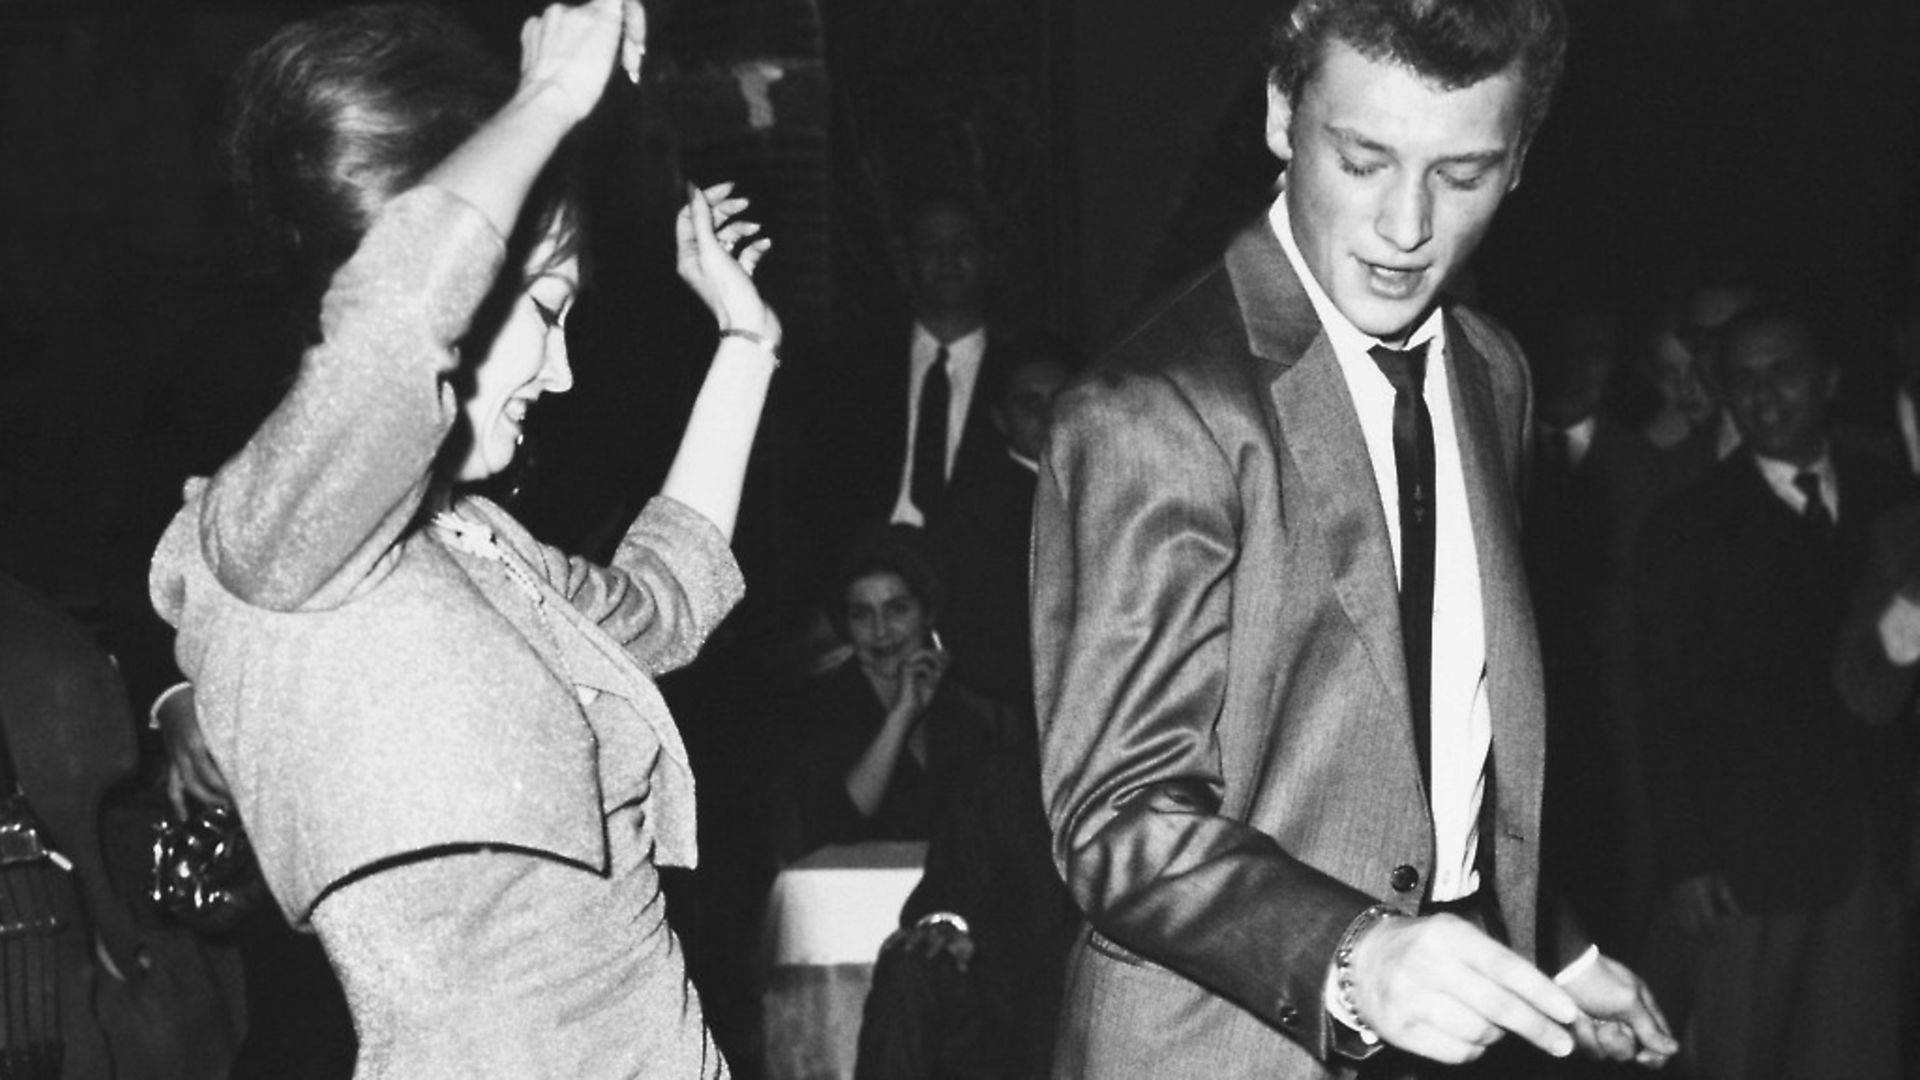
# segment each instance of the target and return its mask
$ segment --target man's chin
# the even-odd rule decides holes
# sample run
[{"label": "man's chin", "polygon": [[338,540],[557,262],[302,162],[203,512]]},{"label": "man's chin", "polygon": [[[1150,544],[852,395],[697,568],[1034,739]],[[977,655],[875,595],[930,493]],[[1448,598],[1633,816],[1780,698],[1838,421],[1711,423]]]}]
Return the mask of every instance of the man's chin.
[{"label": "man's chin", "polygon": [[1341,305],[1342,313],[1364,334],[1392,344],[1399,344],[1417,328],[1433,304],[1434,298],[1430,292],[1406,299],[1386,299],[1368,293],[1349,304]]}]

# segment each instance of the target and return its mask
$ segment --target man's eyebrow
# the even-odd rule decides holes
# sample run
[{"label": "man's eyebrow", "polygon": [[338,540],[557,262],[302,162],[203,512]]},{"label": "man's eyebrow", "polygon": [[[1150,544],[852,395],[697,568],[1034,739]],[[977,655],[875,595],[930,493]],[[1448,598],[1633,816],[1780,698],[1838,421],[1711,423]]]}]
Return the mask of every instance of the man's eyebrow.
[{"label": "man's eyebrow", "polygon": [[[1393,148],[1367,137],[1352,129],[1326,123],[1325,130],[1336,139],[1366,151],[1397,159],[1399,155]],[[1508,150],[1504,148],[1491,148],[1484,150],[1452,155],[1439,159],[1435,165],[1465,165],[1477,167],[1488,167],[1499,163],[1508,157]]]}]

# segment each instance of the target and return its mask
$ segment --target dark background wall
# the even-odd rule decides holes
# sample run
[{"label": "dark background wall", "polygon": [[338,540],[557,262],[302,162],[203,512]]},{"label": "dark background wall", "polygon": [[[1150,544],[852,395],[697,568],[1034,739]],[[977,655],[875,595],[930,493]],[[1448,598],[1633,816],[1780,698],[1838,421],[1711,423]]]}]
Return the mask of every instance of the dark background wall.
[{"label": "dark background wall", "polygon": [[[1147,292],[1206,259],[1227,230],[1267,200],[1275,170],[1259,140],[1261,0],[1178,4],[1110,0],[658,0],[648,91],[616,120],[598,189],[615,244],[610,277],[633,289],[584,320],[589,388],[550,411],[581,430],[619,433],[557,449],[577,477],[549,493],[559,530],[586,537],[603,527],[592,508],[651,486],[703,361],[664,274],[664,225],[679,180],[741,176],[782,242],[767,287],[795,323],[793,347],[816,378],[835,369],[827,328],[898,306],[898,221],[914,192],[958,186],[988,205],[999,255],[1001,303],[1092,344],[1114,330]],[[15,2],[0,2],[0,564],[75,606],[98,602],[105,534],[141,485],[148,415],[159,407],[189,417],[178,364],[202,348],[238,266],[214,140],[223,81],[238,53],[288,16],[326,6],[318,2]],[[1865,320],[1890,304],[1915,244],[1918,10],[1909,0],[1572,0],[1577,42],[1564,94],[1476,271],[1489,305],[1523,311],[1535,287],[1597,278],[1626,290],[1656,279],[1683,256],[1771,258],[1808,268]],[[756,481],[772,508],[792,449],[843,417],[783,397],[771,418]],[[790,509],[764,509],[748,532],[749,557],[779,574]],[[459,7],[505,48],[532,3],[474,0]],[[613,354],[637,333],[645,355]]]}]

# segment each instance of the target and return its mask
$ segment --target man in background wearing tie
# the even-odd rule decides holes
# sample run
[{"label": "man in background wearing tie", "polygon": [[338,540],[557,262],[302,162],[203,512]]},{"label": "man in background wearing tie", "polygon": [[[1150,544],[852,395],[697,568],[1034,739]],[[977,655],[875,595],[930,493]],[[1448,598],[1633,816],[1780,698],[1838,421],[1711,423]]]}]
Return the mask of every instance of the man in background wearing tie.
[{"label": "man in background wearing tie", "polygon": [[1519,547],[1517,488],[1529,425],[1525,364],[1507,333],[1443,296],[1513,187],[1563,61],[1566,19],[1556,0],[1300,0],[1276,27],[1265,137],[1286,168],[1283,195],[1232,241],[1222,260],[1162,302],[1082,380],[1061,393],[1036,499],[1033,615],[1043,778],[1057,864],[1090,925],[1071,956],[1054,1075],[1074,1078],[1329,1077],[1364,1059],[1371,1076],[1477,1059],[1494,1043],[1661,1063],[1676,1047],[1639,979],[1568,930],[1542,949],[1538,921],[1544,723],[1541,676]]},{"label": "man in background wearing tie", "polygon": [[903,452],[883,456],[891,470],[889,521],[928,527],[937,523],[953,482],[994,462],[1003,443],[990,420],[990,404],[974,392],[989,361],[990,343],[987,313],[990,260],[979,212],[962,202],[944,199],[922,204],[910,222],[907,244],[915,314],[907,354],[905,410],[888,421],[894,431],[904,432]]},{"label": "man in background wearing tie", "polygon": [[1723,330],[1717,373],[1744,447],[1655,509],[1642,534],[1633,590],[1656,845],[1668,898],[1649,935],[1647,971],[1683,1019],[1688,1062],[1699,1077],[1826,1076],[1887,1080],[1899,1076],[1899,947],[1890,826],[1876,788],[1872,733],[1843,705],[1832,673],[1850,586],[1862,566],[1869,529],[1906,484],[1892,463],[1854,453],[1830,438],[1829,412],[1838,374],[1824,327],[1807,312],[1765,301],[1735,317]]}]

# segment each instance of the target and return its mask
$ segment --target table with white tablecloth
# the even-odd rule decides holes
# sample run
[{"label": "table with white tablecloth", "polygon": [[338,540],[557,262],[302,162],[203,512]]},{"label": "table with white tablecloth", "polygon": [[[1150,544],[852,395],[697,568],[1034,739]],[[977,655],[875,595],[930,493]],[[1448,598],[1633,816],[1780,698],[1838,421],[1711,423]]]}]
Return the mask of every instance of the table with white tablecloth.
[{"label": "table with white tablecloth", "polygon": [[776,877],[768,902],[761,942],[764,981],[761,995],[764,1080],[848,1080],[853,1074],[860,1020],[879,947],[898,923],[900,909],[922,875],[927,844],[919,842],[875,842],[825,847],[791,864]]}]

